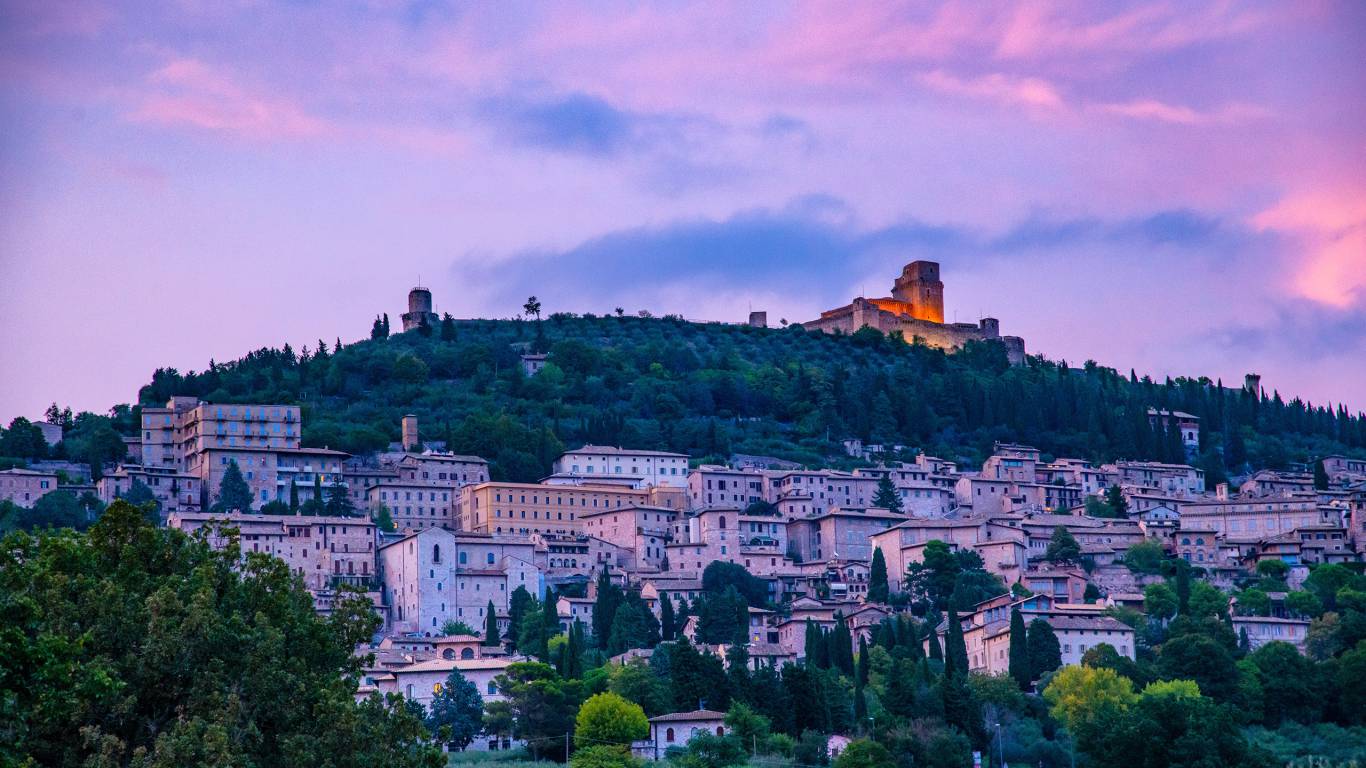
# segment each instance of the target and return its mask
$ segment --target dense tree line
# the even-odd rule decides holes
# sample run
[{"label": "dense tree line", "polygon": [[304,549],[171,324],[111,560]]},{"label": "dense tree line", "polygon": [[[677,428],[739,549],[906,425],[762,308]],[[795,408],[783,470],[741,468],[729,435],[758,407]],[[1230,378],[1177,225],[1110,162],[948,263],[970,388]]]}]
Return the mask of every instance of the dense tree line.
[{"label": "dense tree line", "polygon": [[[553,315],[537,322],[483,320],[442,322],[443,333],[375,334],[374,338],[346,346],[264,349],[195,374],[160,368],[139,395],[142,404],[159,404],[177,393],[223,402],[297,402],[303,406],[306,442],[356,452],[378,449],[398,437],[400,415],[418,413],[425,437],[460,451],[490,457],[498,478],[531,479],[543,474],[563,446],[589,442],[681,451],[698,456],[721,456],[733,451],[768,454],[814,463],[840,452],[838,441],[846,437],[907,446],[970,461],[980,461],[997,439],[1030,443],[1051,454],[1106,460],[1121,458],[1179,461],[1187,458],[1176,430],[1150,425],[1147,408],[1177,409],[1201,417],[1203,429],[1197,460],[1214,478],[1249,467],[1276,467],[1334,452],[1362,453],[1366,448],[1366,416],[1193,377],[1156,382],[1087,362],[1081,369],[1035,356],[1019,367],[1007,365],[1001,345],[981,342],[952,355],[865,329],[851,336],[687,322],[675,319]],[[524,377],[519,356],[523,350],[548,352],[547,366],[535,377]]]}]

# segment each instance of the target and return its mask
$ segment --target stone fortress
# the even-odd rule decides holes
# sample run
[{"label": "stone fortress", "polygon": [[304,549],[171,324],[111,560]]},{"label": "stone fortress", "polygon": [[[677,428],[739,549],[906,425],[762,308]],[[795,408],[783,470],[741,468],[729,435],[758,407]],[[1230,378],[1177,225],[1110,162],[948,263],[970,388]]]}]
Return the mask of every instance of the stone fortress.
[{"label": "stone fortress", "polygon": [[891,297],[870,299],[862,297],[855,298],[850,304],[822,312],[820,318],[802,324],[806,329],[834,333],[851,334],[867,325],[885,333],[900,332],[909,343],[917,339],[930,346],[946,349],[957,349],[970,340],[997,340],[1005,345],[1008,358],[1012,364],[1022,364],[1025,358],[1024,340],[1019,337],[1001,336],[997,318],[985,317],[977,324],[944,322],[943,285],[939,275],[939,263],[930,261],[915,261],[905,266],[894,282]]},{"label": "stone fortress", "polygon": [[427,288],[420,286],[412,288],[408,296],[408,311],[401,316],[402,327],[405,332],[419,327],[424,324],[434,327],[439,323],[440,318],[433,310],[433,303],[431,291]]}]

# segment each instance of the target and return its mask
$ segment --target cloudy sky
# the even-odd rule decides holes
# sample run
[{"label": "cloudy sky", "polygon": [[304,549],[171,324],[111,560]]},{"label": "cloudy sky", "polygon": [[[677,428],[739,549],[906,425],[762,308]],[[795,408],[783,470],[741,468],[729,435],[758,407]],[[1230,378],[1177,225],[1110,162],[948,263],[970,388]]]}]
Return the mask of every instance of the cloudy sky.
[{"label": "cloudy sky", "polygon": [[0,419],[39,415],[49,401],[97,411],[132,399],[156,366],[198,369],[258,347],[364,337],[376,311],[396,316],[417,279],[433,288],[438,309],[459,316],[512,316],[531,293],[550,311],[649,310],[700,319],[741,320],[752,307],[796,322],[858,295],[885,295],[903,263],[921,257],[942,262],[948,316],[969,322],[989,313],[1036,352],[1159,375],[1207,375],[1234,382],[1251,370],[1281,392],[1366,410],[1366,4],[1304,0],[1281,3],[776,3],[558,4],[190,0],[129,4],[8,0],[0,10]]}]

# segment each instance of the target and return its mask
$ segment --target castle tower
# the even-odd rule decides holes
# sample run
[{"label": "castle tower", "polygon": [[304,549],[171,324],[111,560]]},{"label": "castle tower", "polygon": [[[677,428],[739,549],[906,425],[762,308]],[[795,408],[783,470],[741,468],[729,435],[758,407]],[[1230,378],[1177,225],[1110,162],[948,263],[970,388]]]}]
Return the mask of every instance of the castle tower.
[{"label": "castle tower", "polygon": [[402,447],[405,452],[416,452],[420,446],[420,442],[417,415],[408,414],[403,416],[401,422]]},{"label": "castle tower", "polygon": [[401,316],[403,331],[408,331],[419,327],[425,322],[434,329],[440,318],[432,311],[432,295],[430,290],[421,286],[416,286],[410,292],[408,298],[408,311]]},{"label": "castle tower", "polygon": [[910,306],[910,315],[917,319],[943,324],[944,315],[943,306],[943,285],[939,276],[939,264],[935,262],[917,260],[905,266],[901,275],[895,280],[892,292],[892,297]]}]

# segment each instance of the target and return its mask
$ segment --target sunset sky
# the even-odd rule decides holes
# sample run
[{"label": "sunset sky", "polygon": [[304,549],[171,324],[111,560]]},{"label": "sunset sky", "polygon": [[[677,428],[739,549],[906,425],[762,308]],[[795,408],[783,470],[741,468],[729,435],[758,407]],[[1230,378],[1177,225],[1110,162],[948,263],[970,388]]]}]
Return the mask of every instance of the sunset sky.
[{"label": "sunset sky", "polygon": [[98,411],[133,399],[158,365],[197,370],[260,347],[362,339],[378,311],[396,318],[419,277],[442,310],[459,317],[514,315],[530,293],[549,311],[648,310],[700,319],[742,321],[752,307],[797,322],[858,295],[885,296],[902,264],[917,258],[941,262],[949,318],[999,317],[1003,332],[1025,337],[1028,351],[1158,375],[1209,375],[1233,383],[1255,370],[1269,389],[1366,411],[1366,3],[828,3],[530,4],[193,0],[128,4],[7,0],[0,11],[0,418],[39,417],[49,402]]}]

